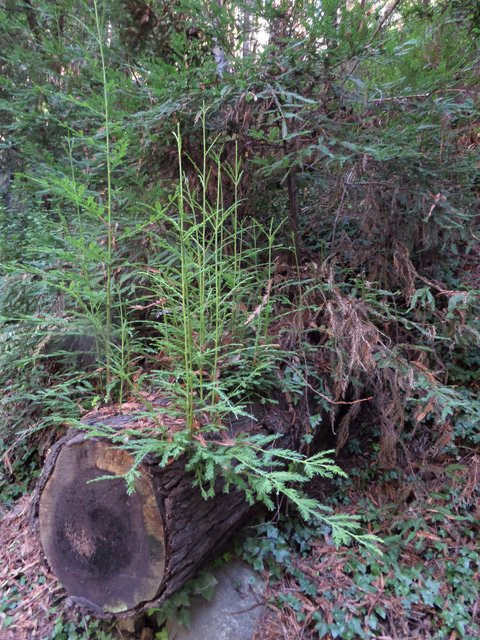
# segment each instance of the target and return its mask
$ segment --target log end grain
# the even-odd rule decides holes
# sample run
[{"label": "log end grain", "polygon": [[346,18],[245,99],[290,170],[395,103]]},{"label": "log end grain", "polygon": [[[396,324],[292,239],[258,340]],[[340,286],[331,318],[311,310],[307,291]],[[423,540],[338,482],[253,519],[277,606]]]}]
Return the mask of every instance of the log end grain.
[{"label": "log end grain", "polygon": [[165,537],[161,503],[154,490],[150,474],[144,469],[136,481],[135,492],[127,496],[124,478],[98,479],[103,476],[123,474],[131,468],[133,461],[130,455],[106,442],[74,441],[61,449],[52,472],[42,491],[39,507],[39,519],[41,540],[49,565],[74,601],[103,613],[120,613],[137,607],[140,603],[153,600],[161,587],[165,569]]}]

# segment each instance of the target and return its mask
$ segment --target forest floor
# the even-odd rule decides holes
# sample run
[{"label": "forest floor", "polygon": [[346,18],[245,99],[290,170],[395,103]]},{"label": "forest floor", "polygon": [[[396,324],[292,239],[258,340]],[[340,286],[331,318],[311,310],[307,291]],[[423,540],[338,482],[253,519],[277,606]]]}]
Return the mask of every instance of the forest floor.
[{"label": "forest floor", "polygon": [[[351,452],[341,461],[349,473],[349,481],[315,482],[309,490],[337,512],[361,515],[366,528],[383,539],[382,555],[369,553],[363,547],[351,546],[335,550],[329,542],[328,531],[302,523],[290,512],[257,526],[252,537],[240,536],[231,552],[244,557],[268,580],[266,613],[256,637],[268,640],[348,639],[417,640],[425,639],[470,640],[480,637],[480,549],[478,543],[480,508],[480,455],[472,451],[461,457],[458,452],[413,460],[403,469],[381,470],[373,462]],[[63,591],[45,565],[38,539],[29,527],[30,494],[26,493],[0,513],[0,639],[5,640],[105,640],[134,638],[114,625],[82,617],[71,607]],[[149,637],[167,640],[166,633],[157,627]]]},{"label": "forest floor", "polygon": [[257,637],[266,640],[324,638],[342,640],[380,638],[384,640],[473,640],[480,637],[480,548],[478,542],[480,523],[480,456],[472,452],[462,458],[455,456],[412,462],[409,469],[383,471],[368,463],[363,466],[353,459],[349,460],[350,474],[349,486],[339,485],[333,490],[320,486],[317,496],[340,512],[359,514],[370,531],[383,538],[382,555],[375,555],[358,546],[333,551],[327,540],[312,528],[302,527],[293,532],[279,526],[271,535],[296,541],[296,552],[283,561],[283,570],[278,580],[271,580],[269,588],[269,612]]}]

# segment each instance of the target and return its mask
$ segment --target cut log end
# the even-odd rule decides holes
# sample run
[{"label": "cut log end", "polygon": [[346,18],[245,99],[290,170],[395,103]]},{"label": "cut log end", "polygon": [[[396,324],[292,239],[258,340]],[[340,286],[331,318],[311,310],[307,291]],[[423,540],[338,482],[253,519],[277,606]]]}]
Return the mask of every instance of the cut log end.
[{"label": "cut log end", "polygon": [[[132,466],[134,460],[128,452],[101,438],[91,438],[78,431],[70,431],[52,447],[37,487],[32,521],[39,526],[41,540],[48,564],[74,602],[101,617],[116,615],[122,617],[135,614],[162,603],[185,584],[208,559],[217,554],[229,539],[258,509],[248,503],[243,492],[235,489],[226,494],[222,477],[216,480],[214,497],[205,500],[199,487],[194,485],[194,476],[185,470],[186,454],[163,465],[152,455],[140,465],[134,493],[128,496],[123,476]],[[278,435],[278,446],[295,448],[299,442],[304,418],[301,410],[292,411],[281,395],[275,405],[252,404],[250,410],[255,419],[248,417],[227,421],[230,437],[239,433],[261,433]],[[134,426],[141,413],[130,407],[128,412],[94,414],[84,418],[86,425],[101,423],[116,429]],[[117,476],[112,479],[102,479],[103,476]]]},{"label": "cut log end", "polygon": [[105,442],[73,441],[61,448],[50,476],[43,489],[39,506],[39,519],[41,540],[49,565],[72,598],[82,604],[106,613],[119,613],[133,609],[140,604],[154,599],[161,587],[165,569],[165,540],[161,501],[156,494],[149,473],[144,471],[136,481],[135,492],[127,496],[124,478],[98,479],[103,476],[123,474],[131,468],[133,461],[129,454]]}]

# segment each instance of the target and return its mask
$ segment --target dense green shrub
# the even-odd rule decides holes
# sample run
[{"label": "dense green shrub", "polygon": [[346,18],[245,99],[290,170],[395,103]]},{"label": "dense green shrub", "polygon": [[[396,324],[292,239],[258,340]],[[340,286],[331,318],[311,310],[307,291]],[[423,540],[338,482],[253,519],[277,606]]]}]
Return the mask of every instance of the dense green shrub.
[{"label": "dense green shrub", "polygon": [[[333,426],[338,450],[347,443],[352,423],[367,418],[378,426],[379,461],[392,468],[421,428],[426,452],[453,445],[454,424],[470,425],[477,410],[473,398],[477,377],[479,140],[477,16],[469,4],[415,2],[393,3],[326,1],[244,3],[64,1],[15,3],[7,0],[0,5],[0,159],[2,172],[0,362],[2,434],[6,443],[45,427],[78,420],[84,412],[100,404],[140,398],[160,388],[186,416],[190,438],[175,443],[177,453],[191,444],[195,428],[212,429],[227,411],[240,413],[254,396],[266,399],[278,383],[294,401],[302,394],[309,400],[310,426],[306,444]],[[145,441],[136,449],[137,463],[153,443]]]}]

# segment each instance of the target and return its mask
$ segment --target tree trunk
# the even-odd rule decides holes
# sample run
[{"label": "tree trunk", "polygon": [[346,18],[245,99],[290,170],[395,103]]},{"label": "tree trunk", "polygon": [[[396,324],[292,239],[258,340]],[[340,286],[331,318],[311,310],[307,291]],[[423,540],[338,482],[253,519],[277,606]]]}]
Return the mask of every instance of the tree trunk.
[{"label": "tree trunk", "polygon": [[[185,472],[185,458],[180,458],[161,468],[153,457],[142,463],[133,495],[127,495],[124,478],[97,480],[105,475],[124,474],[133,464],[132,456],[104,439],[88,438],[77,431],[68,434],[51,449],[38,485],[33,515],[39,527],[41,541],[49,565],[74,602],[92,611],[97,615],[124,614],[128,615],[161,603],[193,576],[201,564],[215,553],[254,511],[240,491],[222,492],[221,478],[215,497],[204,501],[199,489],[192,487],[193,476]],[[252,409],[257,421],[244,419],[230,422],[229,430],[232,435],[241,431],[279,433],[282,446],[297,446],[302,428],[302,418],[284,403],[266,406],[258,405]],[[137,417],[133,413],[90,417],[84,421],[88,424],[103,423],[120,429],[133,426]]]}]

